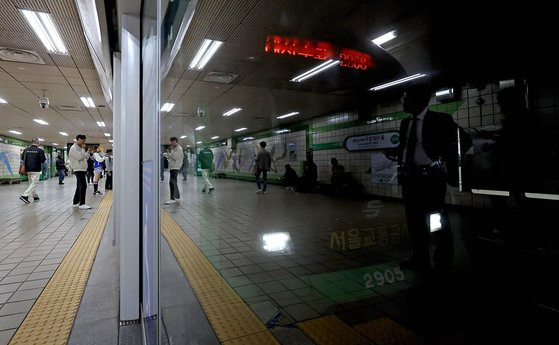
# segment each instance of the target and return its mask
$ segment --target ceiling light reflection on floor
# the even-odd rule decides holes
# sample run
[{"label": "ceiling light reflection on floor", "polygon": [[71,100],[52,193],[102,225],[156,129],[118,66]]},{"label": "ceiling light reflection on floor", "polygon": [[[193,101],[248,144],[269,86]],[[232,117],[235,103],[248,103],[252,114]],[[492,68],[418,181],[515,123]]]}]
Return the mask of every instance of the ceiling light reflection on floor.
[{"label": "ceiling light reflection on floor", "polygon": [[284,254],[293,252],[293,247],[290,235],[288,232],[275,232],[273,233],[267,233],[262,235],[262,245],[264,250],[271,253]]}]

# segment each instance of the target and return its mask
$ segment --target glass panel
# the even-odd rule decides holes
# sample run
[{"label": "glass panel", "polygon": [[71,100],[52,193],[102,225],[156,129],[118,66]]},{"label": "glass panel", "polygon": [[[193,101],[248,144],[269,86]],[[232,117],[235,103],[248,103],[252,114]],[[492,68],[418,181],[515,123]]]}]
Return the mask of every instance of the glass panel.
[{"label": "glass panel", "polygon": [[142,294],[141,305],[143,337],[146,344],[159,344],[159,338],[159,262],[159,206],[158,187],[159,139],[157,134],[159,129],[160,60],[159,27],[159,1],[152,0],[143,2],[142,27],[142,49],[141,53],[142,69],[141,79],[142,83],[142,140],[140,149],[142,160],[141,172],[142,176],[141,199],[142,232],[141,261],[142,272],[141,279],[141,288]]},{"label": "glass panel", "polygon": [[[178,2],[164,4],[162,29],[177,40],[161,45],[166,53],[172,43],[180,48],[162,79],[160,137],[160,194],[162,215],[161,260],[161,309],[166,338],[181,343],[201,339],[226,342],[216,323],[214,335],[197,300],[203,305],[211,322],[215,312],[223,323],[232,324],[231,312],[219,313],[221,297],[211,294],[216,291],[231,297],[239,311],[246,306],[281,342],[315,336],[299,323],[332,314],[361,336],[377,342],[367,327],[396,330],[389,337],[423,338],[428,343],[465,342],[501,342],[515,334],[525,338],[551,336],[549,310],[557,310],[556,285],[549,273],[556,269],[558,237],[555,215],[559,210],[558,83],[544,79],[553,59],[542,57],[539,61],[509,41],[486,43],[487,37],[507,37],[513,23],[496,12],[482,13],[464,10],[477,25],[455,17],[455,9],[428,3],[385,1],[247,1]],[[527,326],[511,319],[512,304],[528,316]],[[176,23],[190,23],[181,39]],[[389,32],[392,40],[371,42]],[[192,20],[187,9],[195,4]]]}]

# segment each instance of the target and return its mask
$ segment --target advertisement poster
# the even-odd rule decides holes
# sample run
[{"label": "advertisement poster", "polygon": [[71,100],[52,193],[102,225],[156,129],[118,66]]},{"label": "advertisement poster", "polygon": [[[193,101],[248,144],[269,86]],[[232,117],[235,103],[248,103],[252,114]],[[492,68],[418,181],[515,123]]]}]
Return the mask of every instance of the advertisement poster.
[{"label": "advertisement poster", "polygon": [[288,144],[289,154],[289,161],[292,162],[297,161],[297,147],[296,143],[290,143]]},{"label": "advertisement poster", "polygon": [[387,158],[383,153],[379,152],[371,153],[371,168],[372,182],[376,183],[397,184],[397,162],[391,160]]}]

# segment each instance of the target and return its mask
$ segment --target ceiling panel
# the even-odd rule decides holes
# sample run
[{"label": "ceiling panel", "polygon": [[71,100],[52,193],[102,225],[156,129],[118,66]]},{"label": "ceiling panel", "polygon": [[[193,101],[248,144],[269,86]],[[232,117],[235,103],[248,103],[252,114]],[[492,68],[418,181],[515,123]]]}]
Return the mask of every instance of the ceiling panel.
[{"label": "ceiling panel", "polygon": [[[20,138],[29,140],[36,135],[62,144],[68,142],[78,133],[83,132],[88,136],[88,141],[106,143],[107,139],[94,121],[104,120],[107,125],[106,131],[112,132],[112,114],[109,108],[85,109],[79,98],[80,95],[91,95],[97,105],[105,105],[98,78],[88,50],[74,0],[0,0],[0,46],[32,50],[36,51],[45,62],[45,65],[26,64],[0,61],[0,95],[11,103],[0,107],[0,119],[9,118],[9,122],[4,122],[0,127],[0,133],[9,135],[7,126],[22,126],[24,134]],[[17,8],[23,8],[51,13],[70,54],[66,55],[49,54],[30,28]],[[42,110],[38,104],[38,97],[44,93],[49,97],[50,109]],[[61,111],[57,106],[80,106],[84,111]],[[40,126],[31,120],[37,117],[45,118],[50,126]],[[63,138],[59,135],[57,131],[67,131],[71,136]]]}]

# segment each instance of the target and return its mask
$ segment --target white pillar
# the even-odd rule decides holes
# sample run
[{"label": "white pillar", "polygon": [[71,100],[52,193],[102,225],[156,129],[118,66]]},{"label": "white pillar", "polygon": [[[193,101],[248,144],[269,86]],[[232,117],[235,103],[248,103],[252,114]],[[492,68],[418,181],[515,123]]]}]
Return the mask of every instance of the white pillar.
[{"label": "white pillar", "polygon": [[140,182],[140,58],[140,21],[137,16],[127,15],[122,15],[120,19],[121,23],[121,56],[120,67],[121,74],[120,97],[120,116],[116,118],[115,133],[115,161],[116,165],[115,172],[116,181],[115,186],[115,193],[116,197],[115,212],[118,216],[118,221],[115,225],[120,230],[120,321],[139,320],[139,268],[140,202],[139,198]]}]

